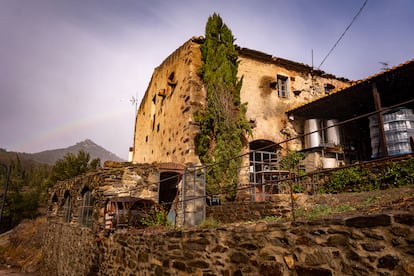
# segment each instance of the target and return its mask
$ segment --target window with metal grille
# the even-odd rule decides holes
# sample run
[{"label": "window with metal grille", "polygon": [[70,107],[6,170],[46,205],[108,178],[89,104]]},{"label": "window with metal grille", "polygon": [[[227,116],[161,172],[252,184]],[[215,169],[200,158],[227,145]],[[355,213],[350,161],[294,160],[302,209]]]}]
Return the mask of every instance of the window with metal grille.
[{"label": "window with metal grille", "polygon": [[282,98],[288,98],[289,96],[288,82],[289,78],[287,76],[279,75],[278,73],[277,78],[277,80],[278,96]]},{"label": "window with metal grille", "polygon": [[71,219],[71,198],[69,192],[66,192],[64,196],[63,214],[63,221],[69,223]]},{"label": "window with metal grille", "polygon": [[91,191],[89,189],[85,189],[82,194],[82,203],[79,210],[80,214],[79,216],[79,220],[80,224],[87,227],[91,227],[92,225],[92,219],[93,207],[91,195]]}]

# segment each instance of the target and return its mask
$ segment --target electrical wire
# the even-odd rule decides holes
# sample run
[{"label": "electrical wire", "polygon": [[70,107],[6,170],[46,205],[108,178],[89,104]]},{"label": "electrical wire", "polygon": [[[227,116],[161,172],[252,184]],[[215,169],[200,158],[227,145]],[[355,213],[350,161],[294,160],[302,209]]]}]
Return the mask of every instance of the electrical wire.
[{"label": "electrical wire", "polygon": [[337,46],[344,36],[345,34],[350,28],[357,18],[359,16],[366,5],[368,1],[369,0],[365,0],[365,1],[357,13],[353,18],[350,24],[346,27],[345,31],[344,31],[336,42],[325,57],[322,61],[318,67],[319,70],[320,68],[325,61]]}]

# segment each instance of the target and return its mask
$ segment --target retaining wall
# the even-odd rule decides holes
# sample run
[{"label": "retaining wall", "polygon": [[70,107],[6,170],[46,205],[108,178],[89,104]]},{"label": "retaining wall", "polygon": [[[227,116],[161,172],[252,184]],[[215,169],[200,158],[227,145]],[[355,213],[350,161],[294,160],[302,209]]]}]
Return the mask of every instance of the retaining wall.
[{"label": "retaining wall", "polygon": [[80,229],[78,225],[58,224],[50,223],[48,233],[45,238],[46,264],[48,275],[414,275],[414,213],[404,213],[365,215],[347,218],[333,218],[302,222],[235,224],[225,227],[175,231],[163,231],[159,229],[131,230],[118,230],[106,237],[102,235],[96,236],[88,229]]}]

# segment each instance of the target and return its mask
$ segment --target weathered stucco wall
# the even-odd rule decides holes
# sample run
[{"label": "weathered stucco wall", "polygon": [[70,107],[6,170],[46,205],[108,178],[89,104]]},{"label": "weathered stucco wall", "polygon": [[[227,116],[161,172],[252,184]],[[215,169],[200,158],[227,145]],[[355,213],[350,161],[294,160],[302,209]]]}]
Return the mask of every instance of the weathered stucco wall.
[{"label": "weathered stucco wall", "polygon": [[237,224],[211,229],[199,229],[165,232],[158,229],[129,231],[119,230],[107,237],[101,235],[97,237],[86,230],[67,225],[50,223],[49,232],[46,236],[45,251],[47,255],[47,267],[48,275],[414,275],[414,215],[410,213],[364,215],[347,218],[335,218],[304,222]]},{"label": "weathered stucco wall", "polygon": [[[246,115],[248,120],[253,123],[253,136],[249,138],[249,142],[255,140],[268,140],[276,143],[280,143],[288,138],[286,134],[294,136],[297,134],[290,126],[287,126],[288,119],[285,114],[286,111],[295,107],[302,105],[325,95],[325,84],[333,85],[336,89],[340,89],[349,86],[348,82],[330,75],[318,73],[308,66],[268,56],[262,53],[240,49],[239,56],[240,63],[238,73],[239,77],[243,77],[243,84],[241,92],[241,96],[242,102],[247,102],[248,106]],[[277,82],[277,74],[287,78],[287,97],[282,97],[278,95]],[[290,149],[301,150],[300,140],[290,144]],[[286,143],[280,146],[286,148]]]}]

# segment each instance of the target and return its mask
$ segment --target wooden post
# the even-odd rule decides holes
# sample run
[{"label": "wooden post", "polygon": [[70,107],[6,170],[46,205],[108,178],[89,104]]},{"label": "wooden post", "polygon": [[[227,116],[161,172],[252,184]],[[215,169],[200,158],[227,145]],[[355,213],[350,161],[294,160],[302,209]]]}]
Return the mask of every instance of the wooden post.
[{"label": "wooden post", "polygon": [[374,81],[372,84],[372,89],[375,108],[377,112],[377,118],[379,134],[379,143],[382,156],[383,157],[388,157],[388,153],[387,146],[386,137],[384,129],[384,123],[382,113],[379,111],[382,109],[380,95],[377,89],[376,84]]}]

